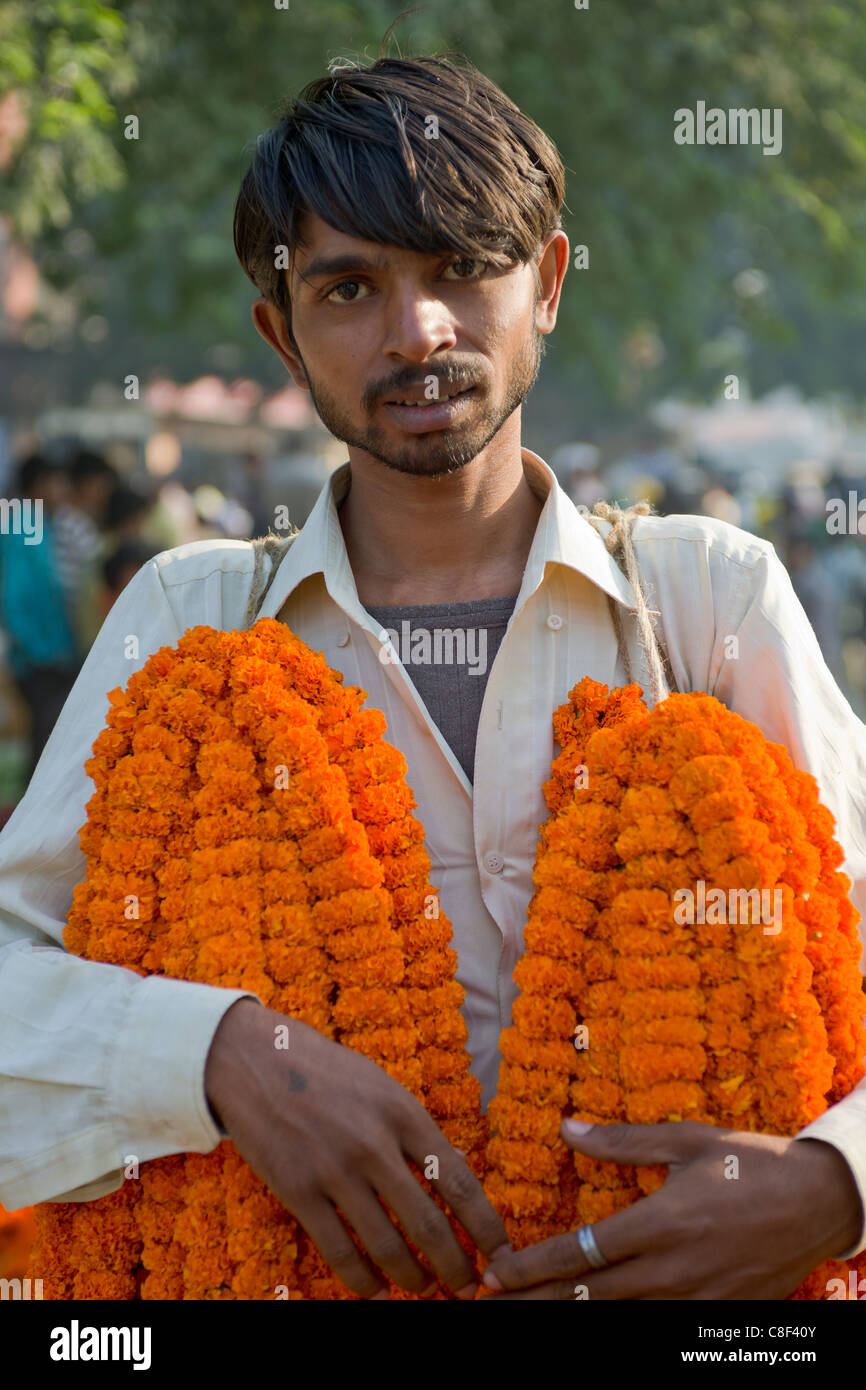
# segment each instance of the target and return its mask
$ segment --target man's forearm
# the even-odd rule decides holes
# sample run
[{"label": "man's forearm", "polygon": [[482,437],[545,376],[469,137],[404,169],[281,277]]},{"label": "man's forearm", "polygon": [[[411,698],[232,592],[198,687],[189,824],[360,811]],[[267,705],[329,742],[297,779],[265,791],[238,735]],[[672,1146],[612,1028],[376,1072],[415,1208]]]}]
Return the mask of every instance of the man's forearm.
[{"label": "man's forearm", "polygon": [[225,1011],[246,992],[153,977],[141,977],[121,967],[83,960],[64,951],[22,940],[0,949],[0,1201],[9,1211],[36,1202],[63,1198],[90,1199],[116,1187],[122,1168],[133,1159],[142,1162],[176,1152],[209,1152],[221,1137],[209,1112],[204,1089],[204,1071],[210,1045]]}]

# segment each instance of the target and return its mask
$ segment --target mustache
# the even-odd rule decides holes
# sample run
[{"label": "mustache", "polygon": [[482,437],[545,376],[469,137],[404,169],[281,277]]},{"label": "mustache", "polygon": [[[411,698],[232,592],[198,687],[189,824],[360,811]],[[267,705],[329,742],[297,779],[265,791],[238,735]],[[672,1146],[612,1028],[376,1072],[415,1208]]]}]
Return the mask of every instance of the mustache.
[{"label": "mustache", "polygon": [[482,383],[477,368],[457,363],[448,363],[424,371],[408,366],[399,371],[386,381],[380,381],[372,384],[365,390],[362,400],[363,407],[368,410],[385,400],[417,388],[423,391],[432,378],[437,381],[437,394],[447,394],[468,389]]}]

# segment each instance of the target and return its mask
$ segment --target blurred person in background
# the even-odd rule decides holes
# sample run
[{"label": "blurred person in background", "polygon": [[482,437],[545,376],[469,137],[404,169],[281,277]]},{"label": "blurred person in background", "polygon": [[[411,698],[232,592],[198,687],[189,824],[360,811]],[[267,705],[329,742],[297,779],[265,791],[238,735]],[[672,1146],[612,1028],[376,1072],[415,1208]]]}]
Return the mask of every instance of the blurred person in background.
[{"label": "blurred person in background", "polygon": [[816,634],[825,661],[840,686],[845,689],[847,682],[838,623],[839,592],[824,562],[825,556],[815,545],[808,531],[795,529],[788,536],[785,551],[785,562],[796,593]]},{"label": "blurred person in background", "polygon": [[76,628],[85,650],[89,650],[114,600],[124,584],[120,584],[106,608],[106,591],[105,564],[123,547],[136,547],[145,552],[144,559],[137,561],[136,568],[163,547],[153,543],[148,533],[148,526],[154,509],[155,498],[119,480],[108,496],[104,510],[103,527],[75,609]]},{"label": "blurred person in background", "polygon": [[107,502],[103,543],[105,551],[125,541],[146,539],[148,525],[154,506],[154,498],[136,488],[121,482],[113,491]]},{"label": "blurred person in background", "polygon": [[258,451],[250,450],[241,455],[241,470],[235,486],[235,492],[238,500],[251,517],[249,536],[261,536],[267,534],[273,518],[266,501],[267,481],[267,469],[262,455]]},{"label": "blurred person in background", "polygon": [[143,564],[152,558],[155,552],[152,546],[144,539],[127,539],[118,544],[104,560],[101,567],[102,584],[99,597],[99,606],[102,619],[106,617],[118,597]]},{"label": "blurred person in background", "polygon": [[26,775],[28,782],[80,669],[82,657],[58,564],[55,516],[69,494],[65,472],[40,455],[30,455],[20,463],[15,484],[15,496],[42,503],[42,534],[37,544],[21,530],[11,529],[3,535],[0,550],[0,622],[9,637],[5,660],[30,714],[29,757]]},{"label": "blurred person in background", "polygon": [[701,513],[701,499],[711,486],[710,476],[705,467],[698,463],[691,463],[683,459],[672,470],[666,482],[664,496],[659,505],[659,510],[664,514],[681,514]]},{"label": "blurred person in background", "polygon": [[58,512],[58,521],[78,520],[78,526],[95,538],[105,524],[105,513],[109,498],[119,482],[118,470],[102,454],[81,446],[74,452],[65,465],[71,492],[69,500]]},{"label": "blurred person in background", "polygon": [[57,508],[55,519],[56,549],[58,572],[72,612],[76,611],[87,575],[95,566],[109,498],[118,484],[118,473],[102,455],[80,447],[65,467],[69,485],[69,498]]}]

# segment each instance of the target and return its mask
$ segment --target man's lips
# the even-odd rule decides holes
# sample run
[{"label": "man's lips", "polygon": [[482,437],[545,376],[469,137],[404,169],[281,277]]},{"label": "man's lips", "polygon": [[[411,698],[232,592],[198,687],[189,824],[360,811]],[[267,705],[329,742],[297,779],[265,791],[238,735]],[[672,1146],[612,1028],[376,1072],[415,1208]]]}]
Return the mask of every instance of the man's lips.
[{"label": "man's lips", "polygon": [[[436,399],[428,401],[422,400],[412,402],[412,391],[400,400],[383,401],[383,408],[400,428],[411,433],[419,433],[444,428],[459,422],[460,417],[464,414],[476,388],[470,387],[447,398],[448,392]],[[402,401],[411,402],[406,405]]]},{"label": "man's lips", "polygon": [[470,385],[453,385],[439,390],[439,394],[432,399],[428,397],[426,386],[414,386],[399,392],[395,390],[393,394],[383,400],[381,404],[430,405],[463,394],[474,388]]}]

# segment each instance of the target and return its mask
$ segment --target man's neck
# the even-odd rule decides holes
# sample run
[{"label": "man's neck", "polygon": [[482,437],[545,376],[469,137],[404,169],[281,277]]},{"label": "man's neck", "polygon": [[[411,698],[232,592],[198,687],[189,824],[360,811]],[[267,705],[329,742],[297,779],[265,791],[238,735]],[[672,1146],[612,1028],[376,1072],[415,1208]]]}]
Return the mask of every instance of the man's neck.
[{"label": "man's neck", "polygon": [[338,513],[360,603],[370,605],[431,604],[516,594],[521,587],[523,572],[544,502],[531,489],[524,474],[519,439],[519,415],[517,411],[516,432],[506,427],[471,464],[435,479],[399,472],[366,455],[351,457],[351,485]]}]

